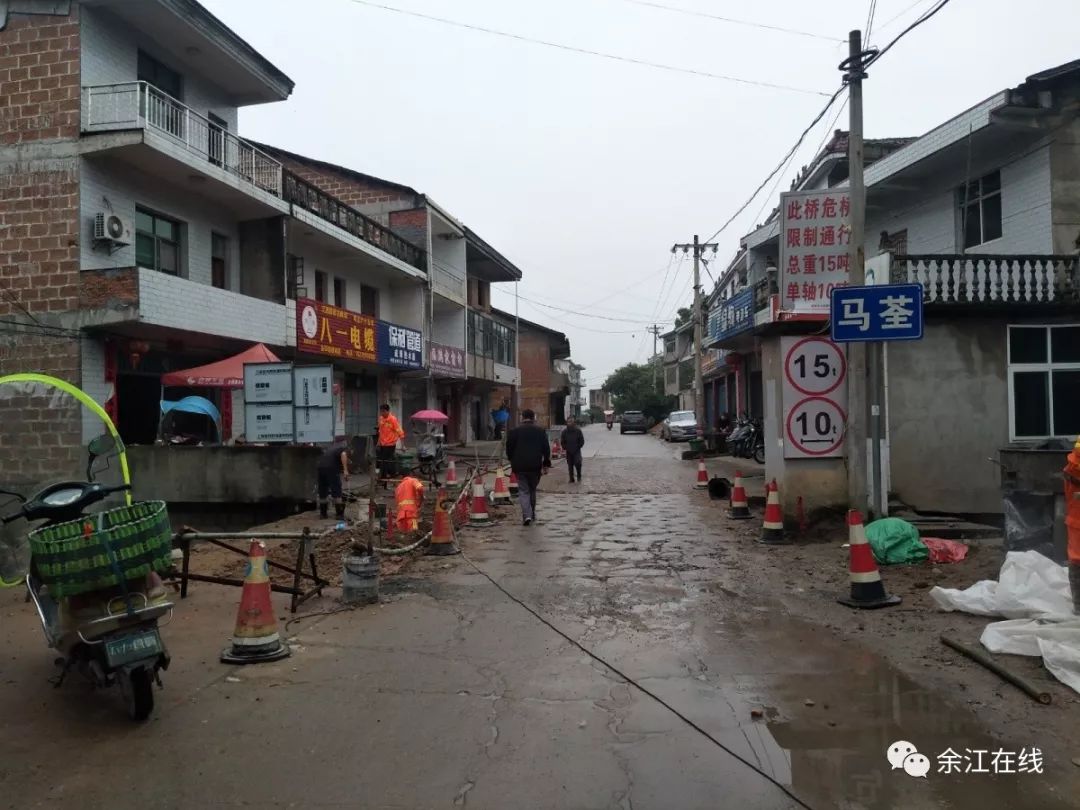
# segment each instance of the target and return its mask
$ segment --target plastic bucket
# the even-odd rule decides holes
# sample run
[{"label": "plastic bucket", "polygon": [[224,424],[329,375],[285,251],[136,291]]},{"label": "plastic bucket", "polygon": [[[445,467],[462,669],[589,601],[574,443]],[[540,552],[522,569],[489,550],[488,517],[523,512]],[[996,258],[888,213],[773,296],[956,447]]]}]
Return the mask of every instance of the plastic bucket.
[{"label": "plastic bucket", "polygon": [[365,555],[346,555],[343,560],[343,601],[349,604],[370,604],[377,603],[379,599],[379,563],[377,558]]}]

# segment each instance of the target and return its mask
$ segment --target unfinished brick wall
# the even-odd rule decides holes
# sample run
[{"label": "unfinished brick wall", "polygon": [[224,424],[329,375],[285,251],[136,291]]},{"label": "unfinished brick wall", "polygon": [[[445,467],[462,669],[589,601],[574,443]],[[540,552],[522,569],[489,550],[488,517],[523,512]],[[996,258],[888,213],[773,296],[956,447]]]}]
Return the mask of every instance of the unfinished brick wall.
[{"label": "unfinished brick wall", "polygon": [[536,423],[545,426],[554,425],[555,421],[550,411],[551,361],[549,340],[546,335],[523,328],[519,336],[520,396],[520,409],[532,409],[536,414]]},{"label": "unfinished brick wall", "polygon": [[[0,375],[28,371],[45,373],[78,384],[80,380],[80,340],[67,334],[45,334],[34,322],[58,326],[63,315],[79,308],[78,160],[70,144],[79,137],[80,95],[80,39],[77,2],[72,2],[70,15],[10,14],[0,37],[0,214],[0,321],[18,322],[21,326],[0,324]],[[81,454],[81,410],[71,398],[39,389],[31,392],[4,385],[0,393],[0,479],[16,487],[51,477],[68,477],[77,473]]]},{"label": "unfinished brick wall", "polygon": [[389,217],[389,227],[394,233],[427,252],[428,236],[427,228],[428,224],[427,211],[424,207],[390,212]]},{"label": "unfinished brick wall", "polygon": [[269,154],[282,163],[286,169],[345,203],[355,207],[399,202],[411,204],[414,196],[411,192],[372,179],[366,180],[359,176],[300,161],[274,150],[269,150]]}]

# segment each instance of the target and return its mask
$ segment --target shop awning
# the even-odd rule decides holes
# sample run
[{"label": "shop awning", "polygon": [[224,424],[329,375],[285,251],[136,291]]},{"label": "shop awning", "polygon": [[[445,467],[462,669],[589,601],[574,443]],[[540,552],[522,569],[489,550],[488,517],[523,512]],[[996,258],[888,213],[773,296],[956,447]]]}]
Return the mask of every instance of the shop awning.
[{"label": "shop awning", "polygon": [[171,372],[163,375],[161,379],[162,386],[216,387],[225,388],[241,388],[244,383],[244,364],[252,363],[280,362],[278,357],[262,343],[253,346],[241,353],[226,359],[198,367]]}]

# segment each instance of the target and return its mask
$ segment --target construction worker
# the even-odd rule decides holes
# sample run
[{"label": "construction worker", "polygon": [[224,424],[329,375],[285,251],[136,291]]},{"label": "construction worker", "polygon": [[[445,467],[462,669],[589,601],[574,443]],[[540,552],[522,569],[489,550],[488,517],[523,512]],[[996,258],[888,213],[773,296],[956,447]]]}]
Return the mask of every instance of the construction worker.
[{"label": "construction worker", "polygon": [[417,531],[419,527],[419,518],[420,508],[423,502],[424,486],[421,481],[410,475],[404,478],[395,490],[395,499],[397,523],[396,529],[401,532]]},{"label": "construction worker", "polygon": [[334,498],[336,519],[341,520],[345,519],[345,504],[342,480],[348,481],[351,463],[355,454],[358,438],[354,437],[351,443],[342,442],[333,444],[324,451],[317,464],[318,502],[320,517],[325,520],[328,516],[328,497]]},{"label": "construction worker", "polygon": [[404,438],[405,434],[398,420],[391,412],[389,404],[381,404],[378,422],[378,428],[376,457],[381,474],[385,477],[389,477],[396,473],[395,459],[397,444]]},{"label": "construction worker", "polygon": [[1067,552],[1070,587],[1072,596],[1074,613],[1080,615],[1080,440],[1079,438],[1067,458],[1067,463],[1063,470],[1066,515],[1065,520],[1068,538]]}]

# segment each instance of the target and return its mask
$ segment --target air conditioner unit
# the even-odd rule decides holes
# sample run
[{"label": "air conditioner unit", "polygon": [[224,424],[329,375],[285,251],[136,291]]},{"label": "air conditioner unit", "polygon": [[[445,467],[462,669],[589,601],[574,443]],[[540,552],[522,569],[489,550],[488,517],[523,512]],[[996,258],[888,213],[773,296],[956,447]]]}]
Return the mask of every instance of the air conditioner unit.
[{"label": "air conditioner unit", "polygon": [[100,212],[95,215],[94,221],[93,238],[95,243],[107,243],[114,248],[132,244],[132,230],[130,222],[119,215],[109,212]]}]

